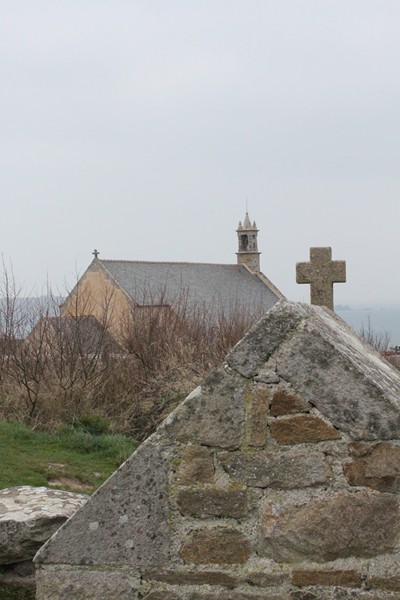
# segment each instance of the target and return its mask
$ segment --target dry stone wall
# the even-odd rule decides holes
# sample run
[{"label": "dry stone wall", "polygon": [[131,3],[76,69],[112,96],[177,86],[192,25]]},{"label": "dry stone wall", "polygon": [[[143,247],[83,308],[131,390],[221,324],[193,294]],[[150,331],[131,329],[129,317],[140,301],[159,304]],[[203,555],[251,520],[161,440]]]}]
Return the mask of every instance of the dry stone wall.
[{"label": "dry stone wall", "polygon": [[325,309],[281,302],[238,345],[223,364],[173,412],[159,428],[66,525],[42,548],[37,558],[37,600],[91,599],[170,600],[396,600],[400,599],[400,375],[362,343],[337,317]]}]

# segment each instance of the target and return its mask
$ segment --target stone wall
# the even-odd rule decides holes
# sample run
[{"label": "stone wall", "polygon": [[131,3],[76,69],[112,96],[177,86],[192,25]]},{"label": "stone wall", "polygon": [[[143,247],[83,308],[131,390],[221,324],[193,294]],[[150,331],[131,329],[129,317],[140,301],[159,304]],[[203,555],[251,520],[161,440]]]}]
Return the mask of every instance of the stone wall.
[{"label": "stone wall", "polygon": [[324,309],[280,302],[234,350],[225,363],[194,391],[93,497],[43,548],[37,558],[37,600],[61,599],[232,600],[392,600],[400,598],[400,524],[399,515],[400,469],[400,375],[357,339],[342,321]]}]

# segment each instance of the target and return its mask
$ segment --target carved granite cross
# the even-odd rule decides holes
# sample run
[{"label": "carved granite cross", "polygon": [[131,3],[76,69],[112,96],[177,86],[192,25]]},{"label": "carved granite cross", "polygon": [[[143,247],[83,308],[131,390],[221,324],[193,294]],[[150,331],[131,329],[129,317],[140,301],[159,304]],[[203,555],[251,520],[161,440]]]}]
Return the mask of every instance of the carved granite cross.
[{"label": "carved granite cross", "polygon": [[346,280],[346,265],[345,261],[332,261],[332,249],[329,247],[315,247],[310,249],[310,262],[296,263],[296,282],[300,284],[310,284],[311,288],[311,304],[325,306],[333,310],[333,283],[344,283]]}]

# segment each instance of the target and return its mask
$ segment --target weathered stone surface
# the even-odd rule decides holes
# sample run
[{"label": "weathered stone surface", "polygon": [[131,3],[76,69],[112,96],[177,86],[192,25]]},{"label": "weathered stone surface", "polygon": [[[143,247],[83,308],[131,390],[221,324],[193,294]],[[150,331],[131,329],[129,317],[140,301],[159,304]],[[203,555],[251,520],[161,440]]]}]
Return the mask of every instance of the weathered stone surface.
[{"label": "weathered stone surface", "polygon": [[56,571],[47,567],[43,569],[38,569],[36,573],[36,600],[98,600],[102,599],[113,600],[139,600],[137,589],[140,583],[137,579],[122,571],[74,569],[61,568]]},{"label": "weathered stone surface", "polygon": [[340,435],[336,429],[318,417],[313,415],[296,415],[286,418],[280,418],[270,422],[271,433],[276,441],[281,444],[314,443],[327,440],[334,440],[340,438]]},{"label": "weathered stone surface", "polygon": [[240,446],[244,435],[245,425],[245,398],[248,382],[223,366],[216,370],[205,380],[204,384],[189,395],[186,399],[163,423],[160,428],[180,441],[209,446],[214,446],[226,448],[236,448]]},{"label": "weathered stone surface", "polygon": [[284,583],[288,580],[288,574],[280,572],[275,573],[261,572],[249,572],[245,579],[246,582],[253,586],[256,586],[262,588],[275,587],[279,588]]},{"label": "weathered stone surface", "polygon": [[140,566],[151,566],[167,560],[169,556],[170,540],[169,536],[166,457],[162,443],[157,443],[157,438],[153,437],[144,443],[89,500],[72,521],[67,522],[40,551],[34,560],[40,563],[47,562],[65,564],[76,564],[76,552],[79,547],[79,562],[83,565],[99,564],[106,565],[120,564]]},{"label": "weathered stone surface", "polygon": [[189,600],[288,600],[288,595],[284,593],[281,594],[275,591],[251,592],[234,591],[230,592],[195,592],[189,595]]},{"label": "weathered stone surface", "polygon": [[[378,590],[371,591],[347,590],[339,588],[335,588],[333,594],[328,596],[326,600],[399,600],[398,593],[389,591],[376,591]],[[316,600],[320,600],[319,596]]]},{"label": "weathered stone surface", "polygon": [[320,600],[320,599],[315,593],[308,591],[295,591],[290,593],[290,600]]},{"label": "weathered stone surface", "polygon": [[[263,365],[285,339],[306,316],[306,312],[301,308],[295,310],[287,308],[294,306],[282,300],[276,304],[267,314],[263,319],[259,321],[241,341],[236,345],[227,358],[228,365],[247,378],[258,374],[262,369]],[[297,308],[302,305],[296,305]]]},{"label": "weathered stone surface", "polygon": [[302,262],[296,264],[296,282],[300,284],[310,284],[311,290],[311,304],[324,306],[332,310],[334,309],[333,302],[333,283],[346,282],[346,265],[345,261],[332,261],[332,249],[329,247],[314,247],[310,249],[310,262]]},{"label": "weathered stone surface", "polygon": [[311,586],[336,586],[356,588],[361,587],[361,579],[360,574],[353,570],[294,570],[292,574],[292,584],[300,587]]},{"label": "weathered stone surface", "polygon": [[[394,449],[400,439],[400,376],[367,347],[333,314],[322,308],[280,303],[233,351],[225,364],[215,372],[179,406],[129,460],[48,543],[38,558],[45,564],[47,593],[38,600],[98,598],[139,600],[150,594],[150,599],[214,600],[400,600],[398,567],[393,568],[400,546],[399,492],[395,486],[386,494],[367,488],[350,488],[342,472],[342,465],[362,461],[362,478],[367,482],[398,476]],[[249,514],[244,517],[231,493],[236,488],[242,495],[245,484],[248,488]],[[381,586],[367,591],[338,571],[346,569],[364,573],[366,586]],[[267,406],[277,388],[310,404],[303,408],[293,399],[275,397],[270,415]],[[381,443],[350,448],[350,459],[344,458],[347,440]],[[266,402],[251,396],[257,388],[266,392]],[[297,588],[291,582],[291,565],[297,572]],[[145,578],[149,571],[161,573],[160,578]],[[335,439],[316,445],[309,443],[331,438]],[[138,581],[125,578],[136,572]],[[63,574],[72,565],[67,581]],[[298,448],[285,444],[302,443]],[[61,597],[57,590],[61,578]]]},{"label": "weathered stone surface", "polygon": [[350,557],[372,557],[393,550],[398,542],[400,530],[398,500],[391,495],[374,492],[352,492],[341,491],[325,498],[312,501],[302,507],[292,507],[275,516],[270,512],[264,515],[262,540],[260,550],[262,554],[279,562],[294,562],[304,559],[321,562]]},{"label": "weathered stone surface", "polygon": [[144,595],[144,600],[180,600],[184,597],[183,596],[177,592],[163,589],[160,589],[152,591],[150,593],[145,596]]},{"label": "weathered stone surface", "polygon": [[356,443],[350,444],[350,454],[354,457],[351,461],[344,463],[344,473],[350,485],[355,486],[366,486],[384,492],[398,493],[400,490],[400,448],[389,443],[384,442],[376,444]]},{"label": "weathered stone surface", "polygon": [[251,549],[250,544],[246,537],[240,532],[234,529],[218,527],[213,529],[202,529],[193,531],[186,540],[181,550],[181,555],[185,562],[197,564],[238,564],[246,562],[251,554]]},{"label": "weathered stone surface", "polygon": [[373,589],[375,588],[383,590],[400,591],[400,554],[393,554],[379,557],[371,561],[370,562],[368,572],[367,587]]},{"label": "weathered stone surface", "polygon": [[35,573],[35,567],[32,561],[25,561],[19,562],[8,565],[5,571],[5,576],[9,573],[14,576],[26,578],[27,577],[34,577]]},{"label": "weathered stone surface", "polygon": [[268,427],[268,423],[269,401],[270,397],[268,388],[263,385],[258,385],[254,392],[252,397],[247,421],[248,423],[248,443],[250,446],[261,447],[265,445],[267,441]]},{"label": "weathered stone surface", "polygon": [[[400,437],[400,374],[367,345],[363,343],[339,317],[321,307],[287,304],[286,308],[289,313],[305,314],[303,323],[279,349],[273,357],[278,366],[278,374],[285,380],[292,384],[301,397],[313,405],[338,429],[349,433],[354,440],[386,439]],[[273,308],[268,314],[276,318]]]},{"label": "weathered stone surface", "polygon": [[181,461],[176,470],[176,478],[178,482],[184,485],[186,484],[205,483],[213,483],[215,472],[213,454],[213,450],[207,447],[189,444],[183,451],[181,457]]},{"label": "weathered stone surface", "polygon": [[275,371],[272,371],[268,369],[261,369],[258,374],[254,377],[254,381],[266,384],[275,384],[279,383],[281,379],[280,378]]},{"label": "weathered stone surface", "polygon": [[200,489],[202,490],[182,489],[177,494],[176,501],[180,512],[184,515],[189,515],[197,517],[206,517],[211,516],[231,518],[238,518],[246,516],[248,511],[247,504],[247,494],[245,490],[235,489],[231,490],[227,490],[212,488]]},{"label": "weathered stone surface", "polygon": [[215,585],[230,588],[234,588],[238,583],[238,578],[232,574],[224,571],[219,571],[203,570],[197,571],[193,570],[185,571],[174,569],[154,570],[143,572],[143,578],[152,581],[158,581],[174,585],[182,584],[183,585]]},{"label": "weathered stone surface", "polygon": [[21,486],[0,490],[0,564],[6,564],[24,561],[32,559],[37,551],[69,517],[73,515],[88,500],[87,496],[41,487]]},{"label": "weathered stone surface", "polygon": [[309,412],[310,408],[309,404],[297,396],[292,394],[290,394],[285,391],[278,391],[274,393],[271,404],[270,411],[271,416],[275,417],[280,416],[297,413]]},{"label": "weathered stone surface", "polygon": [[378,577],[374,576],[368,578],[368,587],[372,588],[376,588],[393,591],[400,591],[400,576],[386,577]]},{"label": "weathered stone surface", "polygon": [[332,474],[329,466],[326,461],[324,454],[318,451],[300,450],[295,449],[284,452],[275,452],[261,451],[253,453],[233,452],[219,452],[218,457],[222,465],[232,478],[246,485],[264,488],[268,487],[284,489],[303,488],[327,483]]}]

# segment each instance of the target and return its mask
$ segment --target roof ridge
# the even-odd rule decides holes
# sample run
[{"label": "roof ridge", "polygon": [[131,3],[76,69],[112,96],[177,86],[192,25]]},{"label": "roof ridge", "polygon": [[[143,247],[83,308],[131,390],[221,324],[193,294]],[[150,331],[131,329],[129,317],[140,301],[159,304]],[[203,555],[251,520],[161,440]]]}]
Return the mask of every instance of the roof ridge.
[{"label": "roof ridge", "polygon": [[122,263],[145,264],[158,264],[191,265],[219,266],[232,267],[238,267],[243,266],[236,263],[213,263],[201,262],[179,261],[151,261],[139,260],[109,259],[97,259],[103,263],[109,262],[116,263]]}]

